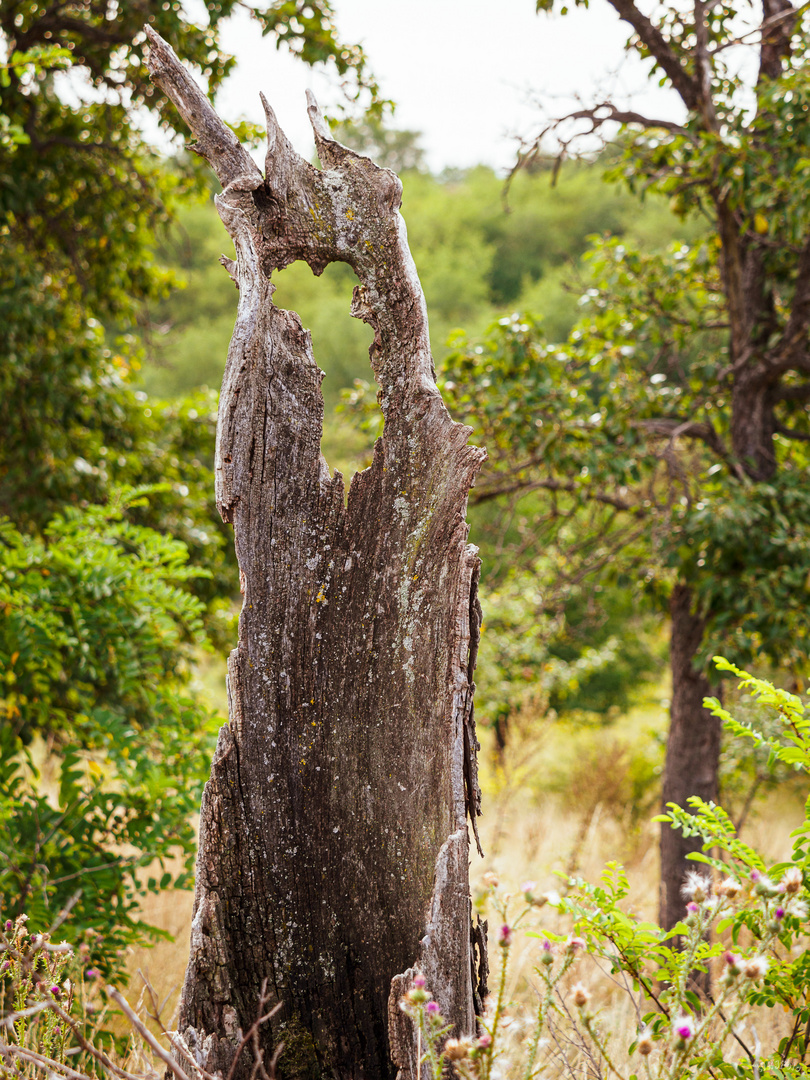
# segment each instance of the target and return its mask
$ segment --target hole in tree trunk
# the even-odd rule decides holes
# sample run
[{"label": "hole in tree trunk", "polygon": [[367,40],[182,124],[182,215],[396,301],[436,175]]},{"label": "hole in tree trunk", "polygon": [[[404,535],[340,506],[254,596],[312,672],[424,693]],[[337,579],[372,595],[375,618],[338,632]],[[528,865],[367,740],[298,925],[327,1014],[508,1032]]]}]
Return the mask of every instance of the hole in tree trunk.
[{"label": "hole in tree trunk", "polygon": [[316,277],[305,262],[296,262],[272,275],[276,288],[273,299],[277,307],[298,312],[304,327],[311,332],[314,359],[325,375],[321,388],[324,398],[324,428],[320,447],[332,474],[337,468],[344,476],[346,498],[351,477],[370,463],[375,434],[362,432],[352,418],[339,410],[342,390],[351,390],[358,379],[371,383],[370,400],[374,400],[375,391],[374,379],[369,360],[369,349],[373,340],[373,330],[366,324],[350,315],[353,288],[359,282],[348,264],[330,263],[320,277]]}]

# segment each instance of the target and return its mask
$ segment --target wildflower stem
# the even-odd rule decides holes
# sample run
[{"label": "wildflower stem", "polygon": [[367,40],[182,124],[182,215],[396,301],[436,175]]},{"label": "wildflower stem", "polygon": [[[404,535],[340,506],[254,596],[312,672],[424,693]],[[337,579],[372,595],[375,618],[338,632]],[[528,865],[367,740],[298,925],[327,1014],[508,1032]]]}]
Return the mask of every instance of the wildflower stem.
[{"label": "wildflower stem", "polygon": [[623,1075],[614,1064],[607,1050],[606,1044],[602,1041],[593,1024],[591,1018],[583,1015],[583,1022],[586,1030],[611,1071],[621,1080],[625,1080]]},{"label": "wildflower stem", "polygon": [[510,946],[507,941],[502,947],[502,958],[497,1001],[491,1029],[490,1031],[491,1041],[486,1050],[484,1076],[484,1080],[489,1080],[491,1069],[492,1061],[496,1045],[496,1039],[500,1018],[503,1010]]}]

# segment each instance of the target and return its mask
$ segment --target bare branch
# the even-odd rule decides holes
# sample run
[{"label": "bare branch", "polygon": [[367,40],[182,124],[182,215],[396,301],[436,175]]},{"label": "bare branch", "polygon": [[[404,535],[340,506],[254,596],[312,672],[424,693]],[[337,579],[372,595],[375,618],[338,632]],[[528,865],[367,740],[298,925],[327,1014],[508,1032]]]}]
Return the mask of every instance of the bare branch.
[{"label": "bare branch", "polygon": [[810,433],[799,432],[794,429],[789,428],[777,421],[775,425],[775,431],[786,438],[797,441],[801,441],[810,442]]},{"label": "bare branch", "polygon": [[728,453],[720,437],[711,424],[707,422],[700,422],[676,418],[652,418],[636,421],[635,425],[644,429],[651,433],[668,437],[672,442],[679,437],[695,438],[701,441],[727,464],[729,459]]},{"label": "bare branch", "polygon": [[[632,110],[621,109],[611,102],[601,102],[591,107],[572,112],[554,123],[559,125],[568,120],[587,119],[593,121],[593,131],[606,122],[614,122],[622,124],[636,124],[646,129],[661,129],[680,134],[689,135],[688,130],[682,125],[669,120],[650,118]],[[599,112],[606,111],[606,115],[600,116]]]},{"label": "bare branch", "polygon": [[540,479],[527,482],[515,481],[504,486],[476,489],[471,496],[471,501],[476,505],[518,492],[527,493],[536,490],[546,490],[554,492],[564,492],[584,496],[588,502],[596,502],[613,507],[614,509],[640,517],[647,516],[647,509],[602,491],[590,490],[587,486],[550,479]]},{"label": "bare branch", "polygon": [[120,992],[112,988],[108,988],[109,995],[119,1006],[127,1017],[131,1025],[164,1063],[174,1073],[178,1080],[189,1080],[189,1077],[172,1055],[165,1050],[146,1027]]},{"label": "bare branch", "polygon": [[787,401],[800,403],[810,400],[810,382],[804,382],[804,383],[792,385],[781,388],[776,400],[783,401]]},{"label": "bare branch", "polygon": [[621,18],[632,26],[642,42],[666,74],[689,111],[698,111],[701,107],[701,93],[699,85],[686,70],[677,55],[659,29],[636,6],[633,0],[608,0]]}]

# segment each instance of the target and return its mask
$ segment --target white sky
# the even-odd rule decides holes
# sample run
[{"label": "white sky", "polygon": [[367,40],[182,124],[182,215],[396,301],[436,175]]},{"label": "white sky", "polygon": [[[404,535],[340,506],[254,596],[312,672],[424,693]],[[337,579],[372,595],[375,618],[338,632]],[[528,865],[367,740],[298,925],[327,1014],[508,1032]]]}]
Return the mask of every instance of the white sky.
[{"label": "white sky", "polygon": [[[564,17],[534,14],[534,0],[335,0],[336,19],[342,40],[362,43],[384,94],[398,103],[393,125],[421,131],[429,165],[434,171],[483,163],[506,169],[513,160],[516,143],[511,136],[532,131],[538,117],[537,99],[555,116],[575,106],[575,94],[590,102],[599,90],[611,89],[614,99],[631,100],[648,114],[680,119],[682,112],[673,94],[650,88],[643,64],[623,51],[628,31],[605,0],[593,0],[589,10],[576,9]],[[236,55],[239,66],[218,97],[218,107],[226,118],[264,121],[258,95],[263,90],[296,148],[308,156],[311,145],[303,91],[310,86],[326,112],[337,97],[335,78],[309,69],[260,35],[258,25],[242,11],[224,29],[222,47]]]}]

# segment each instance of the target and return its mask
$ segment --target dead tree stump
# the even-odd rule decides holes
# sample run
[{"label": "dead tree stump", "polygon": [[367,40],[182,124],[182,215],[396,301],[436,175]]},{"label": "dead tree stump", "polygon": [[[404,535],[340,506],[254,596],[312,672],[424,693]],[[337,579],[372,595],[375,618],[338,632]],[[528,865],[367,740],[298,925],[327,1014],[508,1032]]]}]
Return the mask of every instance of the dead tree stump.
[{"label": "dead tree stump", "polygon": [[[190,959],[181,1000],[180,1033],[205,1069],[228,1076],[241,1035],[252,1024],[263,980],[283,1007],[260,1033],[266,1056],[284,1039],[283,1075],[381,1078],[416,1074],[409,1024],[394,1004],[419,965],[442,1010],[460,1032],[472,1032],[481,961],[480,933],[473,933],[469,895],[467,818],[480,814],[472,683],[480,621],[477,549],[467,544],[466,497],[486,453],[467,444],[470,429],[451,421],[436,386],[424,299],[400,214],[399,178],[333,141],[312,98],[308,107],[322,170],[295,153],[266,102],[268,145],[264,177],[163,40],[148,27],[151,77],[175,105],[224,187],[216,205],[236,248],[236,261],[224,260],[240,292],[220,400],[216,461],[217,502],[224,519],[233,523],[244,600],[237,647],[229,657],[229,724],[222,728],[203,801]],[[385,423],[371,466],[353,477],[345,504],[343,477],[330,474],[320,449],[324,405],[310,338],[296,314],[273,306],[271,274],[300,258],[318,275],[330,261],[346,261],[358,276],[351,313],[374,327],[371,357]],[[243,1053],[235,1070],[237,1080],[250,1076],[252,1054]]]}]

